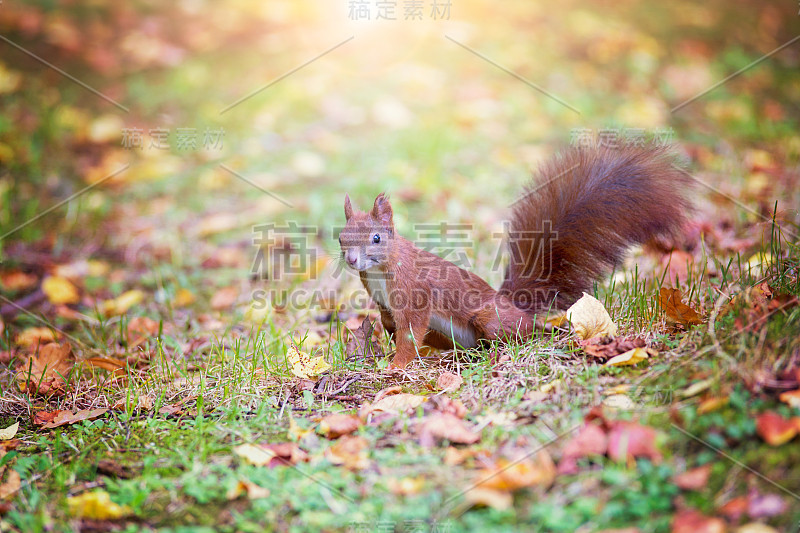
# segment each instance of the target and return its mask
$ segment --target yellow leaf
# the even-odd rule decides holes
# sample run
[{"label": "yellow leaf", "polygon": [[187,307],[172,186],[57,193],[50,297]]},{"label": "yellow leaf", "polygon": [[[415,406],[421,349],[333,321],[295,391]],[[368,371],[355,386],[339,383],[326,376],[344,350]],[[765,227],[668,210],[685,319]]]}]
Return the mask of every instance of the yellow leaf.
[{"label": "yellow leaf", "polygon": [[111,501],[109,494],[101,489],[95,491],[87,492],[77,496],[67,498],[67,502],[69,510],[69,514],[74,517],[92,520],[112,520],[121,518],[132,513],[132,510],[127,506],[123,505],[119,505]]},{"label": "yellow leaf", "polygon": [[42,290],[45,294],[50,302],[55,305],[64,304],[73,304],[78,302],[80,298],[77,288],[69,281],[65,278],[57,276],[48,276],[42,282]]},{"label": "yellow leaf", "polygon": [[312,357],[306,353],[301,351],[292,345],[287,352],[287,359],[290,365],[292,373],[296,376],[305,379],[312,379],[312,376],[316,376],[330,369],[331,367],[322,356]]},{"label": "yellow leaf", "polygon": [[260,324],[266,321],[270,317],[272,308],[267,301],[258,301],[256,300],[251,303],[244,315],[245,319],[255,324]]},{"label": "yellow leaf", "polygon": [[606,407],[613,409],[630,410],[635,408],[636,404],[627,395],[623,394],[613,394],[603,399],[602,404]]},{"label": "yellow leaf", "polygon": [[387,481],[387,485],[392,493],[406,496],[419,494],[424,485],[425,479],[422,475],[413,478],[405,477],[400,479],[390,478]]},{"label": "yellow leaf", "polygon": [[195,297],[192,292],[185,288],[180,288],[176,293],[175,297],[173,302],[175,307],[184,307],[190,305],[195,302]]},{"label": "yellow leaf", "polygon": [[566,315],[579,337],[584,339],[601,336],[615,336],[617,332],[617,327],[600,301],[589,295],[585,292],[582,297],[566,311]]},{"label": "yellow leaf", "polygon": [[716,411],[725,406],[729,403],[729,396],[724,396],[722,397],[712,397],[704,400],[698,405],[697,412],[699,414],[704,414]]},{"label": "yellow leaf", "polygon": [[681,392],[680,396],[684,398],[688,398],[696,395],[706,390],[711,387],[714,382],[714,378],[710,378],[704,380],[693,383]]},{"label": "yellow leaf", "polygon": [[645,348],[635,348],[612,358],[604,365],[607,366],[628,366],[635,365],[649,358],[649,354]]},{"label": "yellow leaf", "polygon": [[125,292],[116,298],[103,302],[100,308],[104,316],[112,316],[121,315],[127,312],[132,307],[142,301],[144,297],[144,293],[139,290],[130,290]]},{"label": "yellow leaf", "polygon": [[43,345],[55,341],[55,335],[51,329],[44,327],[32,327],[26,329],[18,334],[15,341],[18,345],[26,347],[35,347],[38,343]]},{"label": "yellow leaf", "polygon": [[19,426],[19,422],[17,422],[4,429],[0,430],[0,440],[9,440],[13,438],[16,434],[18,430]]}]

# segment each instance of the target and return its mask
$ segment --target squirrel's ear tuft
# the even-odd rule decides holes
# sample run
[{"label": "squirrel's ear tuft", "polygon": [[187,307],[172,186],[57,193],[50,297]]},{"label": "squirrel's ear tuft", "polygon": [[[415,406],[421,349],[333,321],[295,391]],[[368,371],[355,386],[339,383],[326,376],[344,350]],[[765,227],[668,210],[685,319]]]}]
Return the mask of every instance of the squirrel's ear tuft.
[{"label": "squirrel's ear tuft", "polygon": [[353,210],[349,196],[349,195],[346,194],[344,204],[344,213],[347,221],[348,220],[350,219],[353,213]]},{"label": "squirrel's ear tuft", "polygon": [[382,223],[388,227],[393,227],[393,219],[392,221],[393,213],[392,208],[384,193],[380,193],[376,198],[371,214],[372,218]]}]

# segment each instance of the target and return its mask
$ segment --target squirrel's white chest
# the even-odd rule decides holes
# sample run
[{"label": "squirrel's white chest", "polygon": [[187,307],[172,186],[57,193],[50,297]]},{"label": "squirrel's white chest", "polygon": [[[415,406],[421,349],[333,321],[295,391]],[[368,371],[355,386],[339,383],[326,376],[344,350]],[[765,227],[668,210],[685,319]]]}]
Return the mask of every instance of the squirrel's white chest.
[{"label": "squirrel's white chest", "polygon": [[386,309],[390,309],[386,279],[386,273],[378,269],[368,269],[363,278],[366,287],[372,299],[378,304]]},{"label": "squirrel's white chest", "polygon": [[473,328],[469,326],[462,327],[454,323],[449,317],[444,317],[432,312],[429,322],[429,329],[438,331],[448,338],[453,340],[464,348],[473,348],[477,346],[477,335]]}]

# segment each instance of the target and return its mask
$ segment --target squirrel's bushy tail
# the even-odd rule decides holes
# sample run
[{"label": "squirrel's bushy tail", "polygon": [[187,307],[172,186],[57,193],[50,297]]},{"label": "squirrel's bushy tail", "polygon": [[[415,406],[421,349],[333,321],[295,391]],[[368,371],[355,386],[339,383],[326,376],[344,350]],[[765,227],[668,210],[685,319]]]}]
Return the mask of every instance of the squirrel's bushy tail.
[{"label": "squirrel's bushy tail", "polygon": [[621,260],[630,245],[641,244],[654,236],[674,233],[683,225],[690,203],[687,197],[691,178],[675,164],[676,159],[669,149],[661,147],[627,147],[620,149],[598,148],[572,148],[555,157],[540,169],[534,181],[515,204],[509,228],[509,265],[500,292],[509,295],[519,309],[537,311],[551,307],[561,309],[570,305]]}]

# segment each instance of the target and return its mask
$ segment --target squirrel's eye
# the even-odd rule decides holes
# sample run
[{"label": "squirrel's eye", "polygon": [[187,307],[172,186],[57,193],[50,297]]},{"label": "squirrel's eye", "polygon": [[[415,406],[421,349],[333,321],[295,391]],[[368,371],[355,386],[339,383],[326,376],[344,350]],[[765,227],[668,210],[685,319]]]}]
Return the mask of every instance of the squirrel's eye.
[{"label": "squirrel's eye", "polygon": [[380,235],[376,233],[373,237],[373,243],[377,244],[380,243],[381,237],[380,239]]}]

